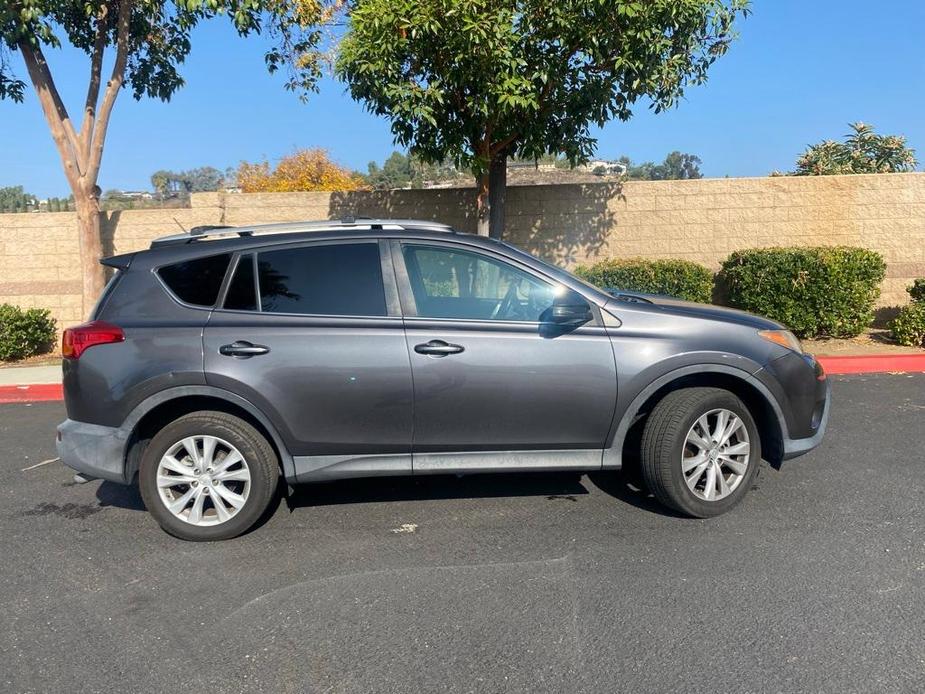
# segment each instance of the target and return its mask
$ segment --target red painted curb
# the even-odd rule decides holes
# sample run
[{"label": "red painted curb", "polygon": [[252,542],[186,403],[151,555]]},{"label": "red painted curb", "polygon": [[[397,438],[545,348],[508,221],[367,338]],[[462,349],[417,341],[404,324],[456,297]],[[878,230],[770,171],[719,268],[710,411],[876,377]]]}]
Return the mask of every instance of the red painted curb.
[{"label": "red painted curb", "polygon": [[62,384],[59,383],[55,384],[41,384],[6,386],[0,386],[0,404],[52,401],[58,401],[63,399],[63,391]]},{"label": "red painted curb", "polygon": [[891,355],[816,356],[828,375],[849,374],[899,372],[925,372],[925,354],[895,354]]}]

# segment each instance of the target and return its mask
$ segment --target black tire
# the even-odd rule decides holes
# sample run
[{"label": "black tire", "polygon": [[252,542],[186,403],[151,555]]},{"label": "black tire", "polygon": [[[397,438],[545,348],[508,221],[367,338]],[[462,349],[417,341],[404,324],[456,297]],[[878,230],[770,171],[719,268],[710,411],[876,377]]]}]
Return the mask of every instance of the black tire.
[{"label": "black tire", "polygon": [[[747,407],[737,396],[720,388],[696,387],[673,391],[659,402],[647,419],[642,438],[641,449],[642,473],[648,488],[662,504],[686,515],[699,518],[711,517],[725,513],[738,504],[753,484],[761,464],[761,447],[758,429]],[[727,497],[717,500],[706,500],[696,496],[686,482],[682,470],[682,458],[688,433],[700,416],[717,409],[729,410],[741,419],[747,432],[750,449],[747,467],[743,478]]]},{"label": "black tire", "polygon": [[[143,454],[138,476],[140,493],[149,512],[166,532],[181,539],[193,541],[212,541],[230,539],[248,531],[268,508],[279,486],[279,466],[277,456],[266,438],[249,423],[235,416],[216,411],[202,411],[185,415],[170,423],[154,436]],[[243,457],[250,473],[249,490],[246,502],[225,522],[208,526],[193,525],[177,517],[167,508],[158,491],[157,482],[157,468],[163,456],[176,444],[184,438],[198,435],[216,436],[234,446]]]}]

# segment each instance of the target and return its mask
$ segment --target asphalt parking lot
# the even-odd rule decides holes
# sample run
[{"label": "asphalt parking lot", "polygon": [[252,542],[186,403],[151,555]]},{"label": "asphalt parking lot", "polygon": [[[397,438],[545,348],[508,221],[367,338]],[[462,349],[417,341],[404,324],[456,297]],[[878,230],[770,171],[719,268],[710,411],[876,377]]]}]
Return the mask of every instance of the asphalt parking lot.
[{"label": "asphalt parking lot", "polygon": [[55,456],[52,430],[64,415],[61,403],[0,406],[0,634],[0,691],[425,692],[908,692],[925,690],[925,375],[836,377],[830,431],[822,448],[777,470],[766,467],[743,506],[725,517],[704,521],[669,516],[615,475],[546,474],[354,481],[303,488],[289,506],[284,502],[266,524],[244,537],[220,544],[193,544],[171,539],[146,515],[136,491],[107,483],[72,484],[72,474],[57,462],[31,467]]}]

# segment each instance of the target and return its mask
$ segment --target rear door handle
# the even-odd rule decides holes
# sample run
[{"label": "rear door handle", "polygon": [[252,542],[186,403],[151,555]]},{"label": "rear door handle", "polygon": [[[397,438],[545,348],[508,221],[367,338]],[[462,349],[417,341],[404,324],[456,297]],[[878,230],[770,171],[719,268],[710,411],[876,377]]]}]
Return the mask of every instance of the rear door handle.
[{"label": "rear door handle", "polygon": [[464,351],[464,347],[460,345],[448,343],[442,340],[432,340],[426,343],[419,344],[414,347],[414,351],[420,354],[423,354],[442,357],[447,355],[460,353]]},{"label": "rear door handle", "polygon": [[268,353],[271,349],[262,345],[256,345],[247,341],[240,340],[219,347],[219,353],[225,356],[231,356],[241,358],[247,358]]}]

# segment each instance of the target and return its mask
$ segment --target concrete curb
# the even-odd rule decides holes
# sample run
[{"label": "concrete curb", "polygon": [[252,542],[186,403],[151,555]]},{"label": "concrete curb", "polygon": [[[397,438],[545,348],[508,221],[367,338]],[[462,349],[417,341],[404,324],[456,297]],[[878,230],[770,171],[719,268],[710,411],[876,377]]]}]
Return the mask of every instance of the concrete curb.
[{"label": "concrete curb", "polygon": [[11,385],[0,386],[0,404],[58,401],[63,400],[63,389],[60,383],[47,384]]},{"label": "concrete curb", "polygon": [[837,375],[842,374],[887,373],[925,372],[925,354],[891,354],[887,355],[818,356],[817,360],[821,363],[827,374]]},{"label": "concrete curb", "polygon": [[[925,354],[893,354],[889,355],[816,356],[828,375],[876,373],[910,373],[925,372]],[[41,383],[0,385],[0,404],[57,401],[63,400],[63,391],[61,382]]]}]

